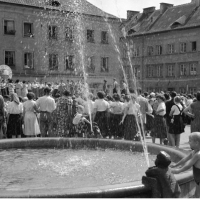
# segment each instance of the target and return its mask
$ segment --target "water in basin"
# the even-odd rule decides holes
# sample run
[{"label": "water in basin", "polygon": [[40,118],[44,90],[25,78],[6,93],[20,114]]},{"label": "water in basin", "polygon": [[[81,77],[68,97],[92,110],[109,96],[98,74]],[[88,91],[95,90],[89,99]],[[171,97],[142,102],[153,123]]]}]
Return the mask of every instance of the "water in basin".
[{"label": "water in basin", "polygon": [[[0,152],[1,167],[0,178],[0,190],[17,190],[65,188],[69,189],[85,187],[93,187],[125,183],[135,181],[141,181],[141,177],[147,169],[146,159],[142,153],[105,149],[107,150],[93,150],[85,149],[81,150],[63,149],[12,149],[10,150],[4,150]],[[153,165],[156,155],[150,155],[150,165]]]}]

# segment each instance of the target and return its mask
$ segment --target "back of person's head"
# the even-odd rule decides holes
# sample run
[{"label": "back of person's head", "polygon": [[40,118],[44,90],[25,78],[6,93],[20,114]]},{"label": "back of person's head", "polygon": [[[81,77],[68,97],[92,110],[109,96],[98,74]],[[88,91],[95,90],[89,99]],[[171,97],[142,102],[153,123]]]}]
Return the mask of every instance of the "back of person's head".
[{"label": "back of person's head", "polygon": [[25,82],[27,81],[23,81],[23,84],[27,83]]},{"label": "back of person's head", "polygon": [[19,83],[19,82],[18,78],[15,82],[15,83]]},{"label": "back of person's head", "polygon": [[200,132],[192,132],[189,137],[193,139],[191,140],[198,142],[200,146]]},{"label": "back of person's head", "polygon": [[177,94],[175,91],[174,91],[172,91],[170,95],[171,95],[172,99],[173,98],[178,95]]},{"label": "back of person's head", "polygon": [[159,94],[157,95],[156,96],[157,99],[162,99],[160,100],[165,101],[166,100],[164,96],[165,95]]},{"label": "back of person's head", "polygon": [[48,87],[45,87],[44,89],[44,93],[45,95],[49,95],[51,91],[52,90]]},{"label": "back of person's head", "polygon": [[170,97],[169,93],[164,93],[165,99],[168,100],[170,99]]},{"label": "back of person's head", "polygon": [[129,88],[129,92],[131,93],[135,93],[135,90],[133,88]]},{"label": "back of person's head", "polygon": [[176,103],[180,103],[181,101],[181,97],[180,96],[176,96],[174,99],[175,104]]},{"label": "back of person's head", "polygon": [[28,92],[27,96],[28,100],[31,100],[35,98],[35,94],[32,92]]},{"label": "back of person's head", "polygon": [[67,90],[66,89],[63,93],[64,96],[70,96],[70,92]]},{"label": "back of person's head", "polygon": [[200,101],[200,91],[198,91],[196,95],[197,102],[198,101]]},{"label": "back of person's head", "polygon": [[157,156],[156,160],[155,161],[155,165],[160,168],[168,168],[168,167],[171,163],[171,158],[169,154],[168,154],[164,151],[160,151],[160,152]]},{"label": "back of person's head", "polygon": [[8,79],[8,83],[12,83],[13,82],[12,79]]},{"label": "back of person's head", "polygon": [[97,94],[97,95],[99,99],[103,99],[105,97],[105,93],[103,91],[99,91]]},{"label": "back of person's head", "polygon": [[147,98],[148,96],[148,92],[144,92],[144,97]]},{"label": "back of person's head", "polygon": [[106,98],[108,101],[113,101],[113,98],[109,95],[107,95]]},{"label": "back of person's head", "polygon": [[118,94],[114,94],[116,95],[113,95],[114,100],[116,101],[120,101],[120,95]]},{"label": "back of person's head", "polygon": [[192,94],[188,94],[187,97],[191,99],[193,98]]}]

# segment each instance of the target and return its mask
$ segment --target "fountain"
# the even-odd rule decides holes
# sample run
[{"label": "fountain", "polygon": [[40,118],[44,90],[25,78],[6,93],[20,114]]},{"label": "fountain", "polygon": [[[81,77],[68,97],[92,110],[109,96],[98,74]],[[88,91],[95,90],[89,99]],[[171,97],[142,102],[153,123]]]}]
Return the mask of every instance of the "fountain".
[{"label": "fountain", "polygon": [[[48,198],[53,197],[74,197],[78,198],[89,197],[97,198],[106,197],[106,198],[113,197],[136,197],[134,198],[144,197],[146,198],[155,197],[154,189],[144,180],[143,182],[139,180],[127,182],[96,186],[85,187],[85,184],[76,188],[41,188],[17,190],[16,188],[7,190],[6,188],[0,188],[0,197],[10,197],[17,198],[22,197],[24,198],[31,197],[35,198],[40,197],[44,197]],[[143,152],[143,148],[140,142],[124,141],[117,140],[97,139],[75,138],[34,138],[30,139],[14,139],[10,140],[6,139],[0,141],[0,147],[1,151],[11,151],[15,152],[16,149],[42,149],[46,150],[51,149],[59,149],[63,150],[70,149],[88,149],[96,151],[99,149],[106,150],[113,149],[111,150],[117,151],[119,150],[124,152]],[[191,197],[193,194],[195,185],[191,171],[184,173],[176,176],[176,177],[182,190],[181,196],[182,198]],[[162,150],[166,151],[171,157],[172,161],[176,162],[186,155],[186,153],[180,150],[171,148],[166,146],[157,145],[148,143],[148,153],[156,155]],[[38,165],[42,165],[42,161],[40,161]],[[12,161],[8,164],[12,166]],[[19,183],[24,181],[20,179]],[[70,181],[73,182],[73,179]],[[62,162],[63,160],[59,161]]]}]

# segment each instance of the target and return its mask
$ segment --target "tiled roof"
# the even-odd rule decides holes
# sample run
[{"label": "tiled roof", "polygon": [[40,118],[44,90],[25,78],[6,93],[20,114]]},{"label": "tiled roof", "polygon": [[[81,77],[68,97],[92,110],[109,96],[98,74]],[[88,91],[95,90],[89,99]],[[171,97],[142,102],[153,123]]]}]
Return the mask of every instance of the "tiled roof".
[{"label": "tiled roof", "polygon": [[[129,21],[125,25],[127,31],[136,26],[137,24],[137,28],[136,32],[132,33],[132,35],[144,34],[149,33],[158,32],[175,29],[185,28],[200,25],[200,7],[197,7],[195,3],[187,3],[189,4],[184,4],[168,8],[162,15],[160,12],[160,10],[156,10],[151,14],[145,17],[145,14],[143,13],[144,16],[142,20],[138,19],[136,23],[132,18],[133,22]],[[140,15],[141,17],[141,13],[139,13],[138,16]],[[172,26],[173,24],[175,25],[176,23],[176,26]],[[132,27],[130,25],[131,23]]]},{"label": "tiled roof", "polygon": [[[92,15],[104,17],[117,18],[116,16],[109,14],[103,11],[92,4],[85,0],[57,0],[61,4],[60,9],[59,6],[58,9],[64,10],[66,11],[77,12]],[[38,7],[47,8],[57,8],[57,7],[53,7],[46,4],[50,0],[0,0],[0,4],[2,2],[13,4],[17,4],[21,5]]]}]

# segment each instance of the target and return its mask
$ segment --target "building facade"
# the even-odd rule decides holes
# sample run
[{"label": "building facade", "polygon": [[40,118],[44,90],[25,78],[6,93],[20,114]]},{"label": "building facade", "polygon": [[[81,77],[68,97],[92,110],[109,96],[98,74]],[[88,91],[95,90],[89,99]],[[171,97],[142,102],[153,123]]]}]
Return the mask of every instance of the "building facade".
[{"label": "building facade", "polygon": [[193,0],[191,3],[175,6],[171,4],[161,3],[159,10],[155,10],[155,7],[145,8],[142,13],[131,11],[129,11],[129,19],[124,23],[120,27],[126,31],[126,36],[121,39],[124,54],[123,55],[124,67],[129,75],[132,64],[134,72],[138,80],[138,85],[145,91],[151,92],[170,91],[174,90],[180,93],[191,93],[193,94],[200,89],[200,19],[200,0]]},{"label": "building facade", "polygon": [[13,79],[28,80],[47,81],[74,80],[78,80],[83,78],[83,74],[86,74],[91,89],[96,91],[102,88],[103,80],[106,79],[111,89],[113,78],[119,79],[119,75],[120,67],[116,50],[115,45],[119,46],[119,40],[121,32],[119,27],[120,23],[119,19],[102,11],[88,2],[84,1],[60,0],[56,1],[52,0],[47,1],[43,0],[39,1],[11,0],[0,0],[0,31],[0,64],[8,65],[13,70]]}]

